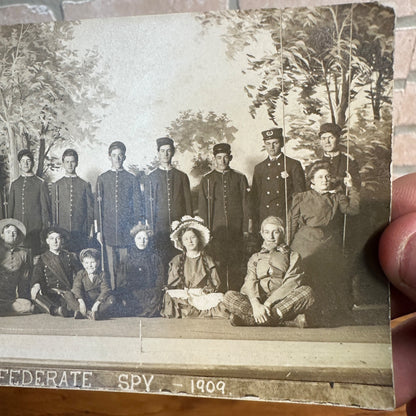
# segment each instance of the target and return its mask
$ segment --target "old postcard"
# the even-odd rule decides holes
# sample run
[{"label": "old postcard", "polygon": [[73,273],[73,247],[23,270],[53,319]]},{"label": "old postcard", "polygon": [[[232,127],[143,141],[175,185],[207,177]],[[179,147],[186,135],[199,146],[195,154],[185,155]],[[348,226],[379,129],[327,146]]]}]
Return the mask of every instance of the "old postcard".
[{"label": "old postcard", "polygon": [[0,27],[1,218],[0,231],[0,385],[158,393],[344,405],[387,410],[394,407],[388,287],[377,260],[377,236],[389,221],[393,67],[394,11],[373,3],[299,9],[234,11],[122,18]]}]

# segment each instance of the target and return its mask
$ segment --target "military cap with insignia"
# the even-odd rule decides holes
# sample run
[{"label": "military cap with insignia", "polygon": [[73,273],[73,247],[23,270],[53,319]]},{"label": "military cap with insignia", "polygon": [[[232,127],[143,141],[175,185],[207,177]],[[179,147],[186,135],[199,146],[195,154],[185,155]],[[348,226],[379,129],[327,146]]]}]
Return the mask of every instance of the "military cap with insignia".
[{"label": "military cap with insignia", "polygon": [[282,128],[273,128],[268,130],[262,131],[263,140],[265,141],[267,140],[276,139],[282,142],[283,140],[283,135]]},{"label": "military cap with insignia", "polygon": [[230,155],[231,153],[231,146],[227,143],[218,143],[220,144],[215,144],[213,147],[213,152],[214,156],[220,153],[224,153]]}]

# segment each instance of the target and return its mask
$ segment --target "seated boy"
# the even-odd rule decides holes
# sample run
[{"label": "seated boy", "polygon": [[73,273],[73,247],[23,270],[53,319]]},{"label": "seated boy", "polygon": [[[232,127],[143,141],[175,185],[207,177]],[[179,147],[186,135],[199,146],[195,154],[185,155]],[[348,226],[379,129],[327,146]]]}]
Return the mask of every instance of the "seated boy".
[{"label": "seated boy", "polygon": [[285,325],[290,321],[297,320],[289,323],[303,328],[305,322],[303,313],[313,304],[314,300],[311,288],[303,284],[303,273],[300,255],[292,250],[284,244],[284,227],[283,222],[279,217],[269,216],[261,223],[261,235],[264,241],[260,252],[253,254],[249,260],[245,281],[240,292],[229,291],[224,295],[223,304],[231,314],[230,319],[232,326],[252,326],[259,325],[272,326]]},{"label": "seated boy", "polygon": [[81,251],[80,258],[84,270],[80,270],[75,277],[72,291],[79,304],[79,310],[75,312],[74,319],[81,319],[85,317],[95,320],[108,318],[114,313],[115,300],[108,283],[106,274],[99,269],[100,263],[100,254],[98,250],[92,248],[88,248]]}]

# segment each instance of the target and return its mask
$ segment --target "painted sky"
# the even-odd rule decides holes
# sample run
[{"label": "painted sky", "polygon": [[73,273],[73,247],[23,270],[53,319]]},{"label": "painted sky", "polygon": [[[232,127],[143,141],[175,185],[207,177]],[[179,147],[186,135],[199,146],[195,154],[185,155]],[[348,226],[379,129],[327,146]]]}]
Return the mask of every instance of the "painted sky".
[{"label": "painted sky", "polygon": [[[265,112],[260,111],[257,119],[252,119],[248,111],[250,101],[243,89],[246,84],[256,81],[256,75],[251,73],[245,75],[241,72],[246,66],[246,56],[242,53],[234,60],[227,59],[225,51],[225,45],[221,38],[224,29],[215,27],[202,34],[202,27],[193,14],[168,15],[96,20],[87,20],[75,27],[75,37],[70,46],[81,51],[89,49],[98,51],[102,58],[101,65],[110,71],[110,86],[117,94],[103,115],[97,137],[108,144],[114,140],[123,140],[128,148],[126,165],[135,164],[143,167],[155,157],[155,139],[166,134],[166,129],[181,111],[189,110],[220,113],[226,113],[238,130],[233,147],[233,167],[251,176],[254,165],[266,157],[261,151],[261,131],[272,126]],[[93,148],[94,158],[90,157],[91,153],[81,148],[79,174],[94,182],[97,173],[107,169],[106,146]],[[274,47],[266,35],[261,41],[251,46],[245,53],[269,51]],[[190,172],[189,154],[174,156],[179,163],[179,167],[186,172]],[[197,185],[197,180],[193,180],[193,185]]]}]

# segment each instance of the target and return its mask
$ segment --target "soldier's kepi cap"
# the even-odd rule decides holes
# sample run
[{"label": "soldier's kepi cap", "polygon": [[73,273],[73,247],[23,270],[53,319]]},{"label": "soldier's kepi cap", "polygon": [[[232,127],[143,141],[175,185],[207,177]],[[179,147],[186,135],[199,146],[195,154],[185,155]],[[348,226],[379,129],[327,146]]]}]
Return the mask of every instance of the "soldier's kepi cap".
[{"label": "soldier's kepi cap", "polygon": [[227,143],[218,143],[220,144],[215,144],[213,147],[213,152],[214,156],[220,153],[224,153],[230,155],[231,153],[231,146]]},{"label": "soldier's kepi cap", "polygon": [[281,141],[283,140],[283,137],[282,128],[273,128],[268,130],[262,131],[263,140],[266,141],[266,140],[277,139]]},{"label": "soldier's kepi cap", "polygon": [[168,145],[170,145],[173,149],[175,146],[174,147],[174,142],[171,138],[167,137],[161,137],[163,138],[158,138],[156,141],[157,145],[157,149],[159,150],[161,146]]},{"label": "soldier's kepi cap", "polygon": [[125,155],[126,151],[126,147],[124,143],[120,141],[115,141],[111,143],[108,150],[108,152],[109,156],[114,149],[120,149]]},{"label": "soldier's kepi cap", "polygon": [[2,232],[5,227],[8,226],[14,226],[19,230],[22,235],[22,237],[25,237],[26,235],[26,229],[25,225],[21,222],[15,219],[11,218],[6,218],[8,219],[4,219],[0,220],[0,232]]},{"label": "soldier's kepi cap", "polygon": [[342,132],[342,130],[340,126],[334,123],[325,123],[321,125],[319,133],[319,138],[322,134],[326,133],[330,133],[334,136],[338,138],[341,136]]}]

